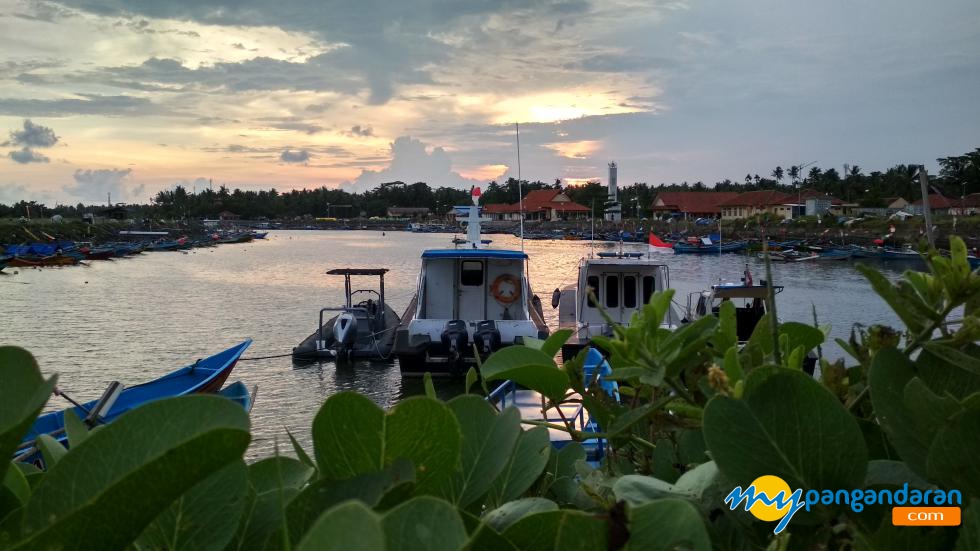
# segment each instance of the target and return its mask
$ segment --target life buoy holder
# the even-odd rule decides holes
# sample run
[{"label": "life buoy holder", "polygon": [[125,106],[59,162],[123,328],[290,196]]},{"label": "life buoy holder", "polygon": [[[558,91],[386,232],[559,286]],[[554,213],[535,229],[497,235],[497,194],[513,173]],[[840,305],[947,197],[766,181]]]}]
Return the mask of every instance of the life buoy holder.
[{"label": "life buoy holder", "polygon": [[[490,289],[492,297],[501,304],[509,305],[517,301],[521,296],[522,291],[519,279],[513,275],[505,273],[497,277],[493,282]],[[501,285],[508,282],[514,289],[513,295],[503,295]]]}]

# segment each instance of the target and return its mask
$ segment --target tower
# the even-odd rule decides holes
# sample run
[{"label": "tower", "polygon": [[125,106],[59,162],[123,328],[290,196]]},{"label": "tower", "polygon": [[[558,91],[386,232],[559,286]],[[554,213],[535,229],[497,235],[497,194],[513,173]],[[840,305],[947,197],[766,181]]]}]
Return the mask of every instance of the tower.
[{"label": "tower", "polygon": [[618,200],[617,175],[617,164],[611,161],[608,165],[609,174],[608,179],[608,193],[607,200],[605,204],[605,220],[609,221],[618,222],[622,220],[621,206]]}]

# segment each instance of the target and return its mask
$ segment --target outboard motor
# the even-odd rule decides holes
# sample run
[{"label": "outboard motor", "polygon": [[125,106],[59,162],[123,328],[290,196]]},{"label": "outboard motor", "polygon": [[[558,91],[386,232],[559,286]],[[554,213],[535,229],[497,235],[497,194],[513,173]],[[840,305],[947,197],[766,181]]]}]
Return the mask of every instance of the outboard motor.
[{"label": "outboard motor", "polygon": [[357,321],[354,314],[350,312],[343,312],[337,316],[333,329],[333,333],[338,352],[338,356],[345,351],[348,356],[357,338]]},{"label": "outboard motor", "polygon": [[501,335],[493,320],[486,320],[477,322],[473,340],[481,354],[488,355],[501,347]]},{"label": "outboard motor", "polygon": [[450,357],[453,361],[458,360],[466,348],[468,340],[468,335],[465,320],[452,320],[447,322],[441,334],[441,342],[448,352]]}]

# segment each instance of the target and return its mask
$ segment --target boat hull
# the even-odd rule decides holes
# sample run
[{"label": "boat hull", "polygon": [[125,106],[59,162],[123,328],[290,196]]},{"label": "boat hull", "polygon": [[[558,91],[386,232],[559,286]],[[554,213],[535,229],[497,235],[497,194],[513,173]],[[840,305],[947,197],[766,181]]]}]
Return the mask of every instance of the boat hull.
[{"label": "boat hull", "polygon": [[[399,323],[399,318],[396,312],[389,306],[385,305],[385,328],[381,334],[375,335],[368,334],[360,335],[354,343],[347,357],[353,359],[386,360],[390,358],[395,339],[395,330]],[[339,316],[335,316],[323,325],[322,331],[316,331],[291,350],[294,363],[305,363],[328,360],[343,359],[338,357],[336,342],[334,337],[333,326]]]},{"label": "boat hull", "polygon": [[[166,398],[199,393],[214,393],[219,391],[236,365],[238,360],[251,343],[250,339],[242,343],[205,359],[198,360],[195,364],[179,369],[160,378],[124,389],[110,409],[98,417],[102,424],[110,423],[131,410],[150,402]],[[30,447],[34,440],[41,434],[49,434],[64,444],[68,440],[64,432],[64,415],[66,410],[49,413],[39,416],[21,442],[20,450]],[[97,404],[98,400],[93,400],[81,405],[84,409],[78,407],[70,408],[81,420],[88,416],[87,412]]]},{"label": "boat hull", "polygon": [[713,254],[739,252],[747,248],[747,242],[736,242],[718,245],[691,245],[680,243],[676,243],[673,248],[675,254],[694,254],[709,255]]}]

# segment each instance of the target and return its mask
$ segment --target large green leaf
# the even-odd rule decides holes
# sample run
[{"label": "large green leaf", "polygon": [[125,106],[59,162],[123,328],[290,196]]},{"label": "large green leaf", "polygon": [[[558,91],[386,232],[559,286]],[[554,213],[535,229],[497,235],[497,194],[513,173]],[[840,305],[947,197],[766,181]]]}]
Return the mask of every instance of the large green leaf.
[{"label": "large green leaf", "polygon": [[47,401],[56,382],[56,377],[44,380],[32,355],[22,348],[7,346],[1,346],[0,351],[0,425],[0,472],[1,481],[10,463],[7,459],[11,457]]},{"label": "large green leaf", "polygon": [[416,487],[420,493],[437,494],[444,491],[456,469],[460,454],[461,438],[459,423],[447,406],[436,400],[420,396],[407,399],[397,405],[387,414],[367,398],[352,392],[342,392],[327,399],[314,420],[313,429],[314,449],[321,475],[329,479],[340,480],[381,470],[400,457],[410,460],[416,468]]},{"label": "large green leaf", "polygon": [[854,488],[863,482],[867,466],[867,451],[862,434],[855,420],[833,395],[820,384],[801,372],[792,370],[780,370],[757,385],[748,385],[744,398],[740,400],[718,395],[709,402],[704,413],[704,436],[711,454],[722,473],[734,483],[745,488],[760,475],[775,475],[785,480],[791,489]]},{"label": "large green leaf", "polygon": [[688,501],[676,498],[669,498],[656,500],[640,506],[629,508],[629,529],[630,535],[627,550],[660,551],[669,551],[677,549],[696,551],[710,551],[712,547],[705,523],[697,509]]},{"label": "large green leaf", "polygon": [[380,470],[384,467],[384,432],[385,412],[370,399],[354,392],[341,392],[329,397],[320,408],[313,421],[312,432],[314,444],[314,453],[320,475],[329,479],[340,480]]},{"label": "large green leaf", "polygon": [[380,503],[387,492],[402,485],[411,485],[414,481],[414,469],[410,461],[400,458],[383,471],[361,475],[350,479],[339,481],[322,478],[303,488],[301,492],[289,502],[286,511],[286,520],[291,541],[299,541],[302,536],[324,512],[336,505],[349,500],[357,500],[370,507],[375,507]]},{"label": "large green leaf", "polygon": [[944,488],[961,490],[964,495],[980,496],[980,464],[977,460],[980,455],[980,441],[977,436],[980,425],[980,409],[968,409],[955,417],[937,434],[929,450],[927,463],[929,478],[941,481]]},{"label": "large green leaf", "polygon": [[505,468],[495,481],[491,493],[492,503],[499,504],[513,500],[523,495],[541,475],[548,463],[552,450],[548,429],[541,427],[535,427],[521,433]]},{"label": "large green leaf", "polygon": [[135,544],[136,549],[159,550],[203,550],[224,548],[234,536],[241,516],[245,508],[248,491],[247,468],[242,460],[231,463],[202,481],[181,496],[145,529]]},{"label": "large green leaf", "polygon": [[868,469],[863,487],[882,486],[902,487],[905,483],[911,488],[925,489],[935,489],[935,486],[929,483],[911,470],[907,464],[901,461],[889,460],[871,460],[868,464]]},{"label": "large green leaf", "polygon": [[565,504],[584,509],[592,507],[596,504],[583,489],[578,466],[585,463],[586,451],[580,442],[571,442],[550,455],[546,473],[543,479],[547,489],[546,496],[553,499],[561,504]]},{"label": "large green leaf", "polygon": [[569,379],[565,371],[555,367],[553,357],[539,350],[520,345],[505,347],[495,352],[482,363],[480,370],[483,377],[486,381],[500,380],[511,380],[527,388],[537,391],[553,400],[559,400],[563,398],[569,387]]},{"label": "large green leaf", "polygon": [[388,551],[455,551],[461,548],[468,538],[462,519],[456,509],[446,501],[428,496],[422,496],[410,500],[389,511],[381,520],[385,534]]},{"label": "large green leaf", "polygon": [[349,551],[386,551],[385,537],[379,516],[358,501],[348,501],[329,510],[320,517],[299,543],[298,551],[315,551],[326,550]]},{"label": "large green leaf", "polygon": [[552,501],[543,498],[535,497],[529,497],[508,502],[489,512],[484,517],[484,521],[496,531],[501,532],[505,530],[511,525],[527,515],[544,511],[553,511],[558,510],[558,505]]},{"label": "large green leaf", "polygon": [[443,492],[456,470],[460,456],[461,438],[459,424],[451,411],[441,402],[423,397],[413,397],[399,403],[386,417],[385,436],[385,464],[389,466],[395,459],[402,458],[410,459],[415,467],[416,488],[418,492],[437,495]]},{"label": "large green leaf", "polygon": [[522,551],[566,551],[600,549],[607,549],[607,523],[600,518],[580,511],[568,510],[559,510],[534,513],[526,516],[510,525],[502,535]]},{"label": "large green leaf", "polygon": [[234,547],[241,549],[264,549],[275,535],[281,534],[287,520],[287,506],[295,498],[315,470],[296,458],[284,456],[273,456],[261,460],[248,466],[248,479],[251,490],[247,502],[245,514],[241,518],[235,539]]},{"label": "large green leaf", "polygon": [[963,512],[957,541],[955,551],[974,551],[980,548],[980,499],[974,498],[967,503],[968,507]]},{"label": "large green leaf", "polygon": [[148,525],[179,496],[224,466],[241,458],[249,440],[247,413],[239,406],[221,397],[197,395],[152,402],[135,409],[90,436],[85,444],[70,452],[48,472],[37,486],[25,509],[23,548],[42,548],[68,545],[80,548],[121,549],[133,542]]},{"label": "large green leaf", "polygon": [[515,444],[521,432],[519,411],[514,408],[507,408],[500,413],[484,399],[475,395],[462,395],[451,400],[448,405],[455,415],[462,433],[461,470],[455,474],[448,488],[447,497],[463,509],[487,493],[497,478],[504,470],[513,454]]},{"label": "large green leaf", "polygon": [[913,471],[923,477],[927,476],[926,461],[928,450],[934,434],[918,430],[918,420],[911,410],[904,405],[905,388],[916,375],[915,365],[903,354],[892,348],[887,348],[877,352],[870,369],[869,376],[870,394],[876,417],[892,445]]}]

